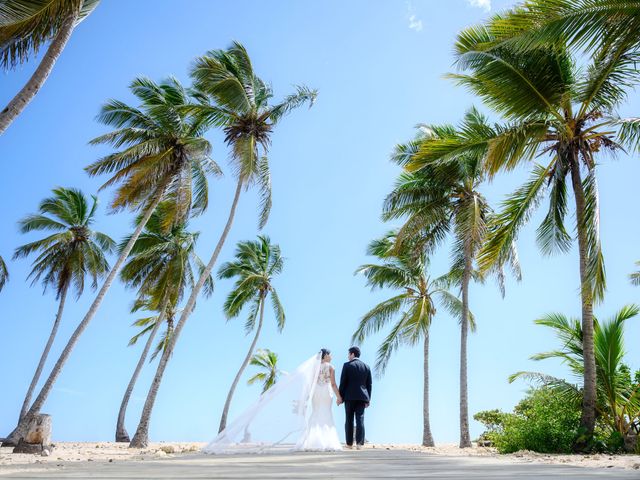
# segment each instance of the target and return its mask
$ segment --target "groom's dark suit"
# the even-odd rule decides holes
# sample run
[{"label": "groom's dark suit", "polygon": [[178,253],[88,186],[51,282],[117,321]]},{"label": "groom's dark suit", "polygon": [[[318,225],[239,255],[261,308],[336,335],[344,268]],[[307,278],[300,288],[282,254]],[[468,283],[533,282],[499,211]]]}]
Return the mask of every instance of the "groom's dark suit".
[{"label": "groom's dark suit", "polygon": [[365,440],[364,417],[364,412],[371,400],[372,382],[372,378],[370,368],[363,362],[356,358],[344,364],[342,369],[339,387],[339,392],[345,404],[346,418],[345,428],[346,440],[347,445],[353,445],[353,425],[355,416],[356,430],[356,444],[363,445]]}]

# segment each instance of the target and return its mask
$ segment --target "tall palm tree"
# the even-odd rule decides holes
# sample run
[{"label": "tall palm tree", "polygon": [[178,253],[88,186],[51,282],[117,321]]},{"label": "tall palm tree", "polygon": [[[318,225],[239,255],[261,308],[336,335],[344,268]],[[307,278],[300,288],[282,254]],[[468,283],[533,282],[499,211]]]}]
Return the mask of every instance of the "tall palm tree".
[{"label": "tall palm tree", "polygon": [[0,291],[2,290],[7,280],[9,279],[9,275],[8,270],[6,264],[1,256],[0,257]]},{"label": "tall palm tree", "polygon": [[54,289],[59,304],[50,334],[24,399],[20,413],[19,421],[25,417],[31,403],[31,399],[42,372],[58,330],[62,317],[67,296],[70,290],[74,290],[78,299],[85,289],[85,277],[91,278],[91,286],[95,291],[99,279],[105,276],[109,269],[105,255],[115,250],[115,243],[108,235],[92,230],[98,203],[97,197],[92,196],[90,201],[80,190],[67,188],[55,188],[52,196],[42,201],[37,214],[29,215],[19,222],[21,233],[28,233],[34,231],[53,232],[43,238],[18,247],[13,258],[23,258],[36,254],[29,276],[32,280],[32,284],[41,281],[45,291],[49,288]]},{"label": "tall palm tree", "polygon": [[278,355],[274,352],[268,349],[260,349],[251,357],[250,365],[258,367],[262,370],[250,377],[247,383],[251,385],[257,382],[261,382],[263,387],[261,392],[264,393],[276,384],[281,373],[278,367]]},{"label": "tall palm tree", "polygon": [[[482,132],[488,128],[486,118],[475,109],[469,109],[459,127],[444,125],[421,125],[416,140],[397,146],[392,159],[409,171],[401,175],[394,189],[385,199],[383,219],[388,220],[402,218],[405,222],[399,232],[399,242],[411,239],[420,249],[423,244],[432,244],[432,248],[451,234],[453,238],[452,263],[450,274],[460,288],[462,298],[460,348],[460,448],[471,447],[469,428],[467,367],[467,342],[469,326],[469,287],[472,279],[483,280],[477,273],[475,258],[487,237],[487,226],[492,210],[480,190],[486,176],[483,167],[483,160],[486,154],[486,146],[454,156],[442,158],[432,155],[426,158],[421,153],[426,149],[433,149],[457,140],[465,132],[475,131]],[[520,274],[515,247],[507,250],[494,269],[504,296],[504,276],[501,265],[509,262],[519,280]]]},{"label": "tall palm tree", "polygon": [[[135,344],[140,337],[148,334],[147,340],[121,402],[116,428],[116,442],[130,442],[125,426],[126,410],[135,385],[159,329],[164,323],[172,323],[177,306],[183,298],[185,287],[193,287],[196,274],[204,269],[204,265],[195,252],[195,247],[199,234],[187,231],[187,223],[174,225],[167,231],[163,225],[165,218],[170,215],[176,204],[169,199],[160,204],[151,216],[144,229],[132,249],[128,260],[120,273],[120,278],[125,284],[138,290],[138,300],[134,303],[133,312],[143,309],[156,312],[157,315],[139,320],[133,324],[144,329],[131,339],[129,345]],[[213,292],[213,281],[210,276],[205,286],[207,296]],[[159,346],[165,344],[173,328],[168,328]],[[121,249],[126,247],[130,238],[125,238],[120,245]],[[159,352],[157,348],[151,359]]]},{"label": "tall palm tree", "polygon": [[[606,322],[599,322],[594,318],[594,337],[596,357],[597,387],[597,397],[596,408],[599,419],[606,428],[619,433],[622,437],[636,433],[633,429],[635,425],[640,425],[640,386],[632,383],[628,371],[623,363],[624,355],[624,326],[626,321],[638,315],[640,308],[635,305],[627,305]],[[551,358],[559,359],[568,366],[573,376],[579,381],[583,380],[584,361],[583,363],[582,328],[580,319],[568,318],[561,314],[547,314],[534,323],[553,329],[562,345],[560,349],[533,355],[531,358],[536,361]],[[522,378],[539,383],[554,390],[569,402],[580,405],[582,394],[580,387],[569,381],[537,372],[518,372],[510,376],[510,382]]]},{"label": "tall palm tree", "polygon": [[[602,299],[606,287],[604,262],[600,245],[596,161],[604,151],[616,151],[623,145],[633,150],[640,148],[640,139],[633,120],[620,120],[615,110],[624,100],[627,92],[640,74],[636,71],[630,72],[629,58],[595,57],[583,73],[578,73],[574,60],[567,50],[558,46],[522,52],[503,46],[486,52],[485,45],[495,40],[487,28],[475,27],[463,31],[459,36],[456,48],[459,67],[469,72],[450,76],[477,94],[492,108],[505,116],[509,123],[488,128],[485,132],[462,132],[462,136],[454,141],[421,150],[425,161],[431,157],[445,158],[476,150],[482,146],[487,148],[485,166],[490,176],[526,163],[532,166],[532,178],[503,203],[503,210],[488,227],[490,233],[483,249],[479,253],[480,270],[489,269],[511,246],[520,228],[530,217],[532,211],[540,202],[545,191],[549,191],[549,212],[538,230],[538,240],[543,253],[567,252],[573,239],[565,227],[565,218],[568,210],[567,183],[571,185],[575,204],[584,340],[585,384],[580,437],[576,440],[575,450],[584,450],[592,435],[595,422],[596,376],[593,346],[593,305]],[[533,160],[538,157],[548,158],[541,165]]]},{"label": "tall palm tree", "polygon": [[[30,410],[31,415],[39,413],[63,367],[81,335],[94,317],[120,269],[157,205],[164,199],[172,199],[176,207],[163,218],[164,227],[168,228],[185,220],[190,214],[200,214],[207,208],[208,194],[207,173],[220,174],[219,167],[208,157],[211,149],[209,142],[202,137],[207,127],[187,112],[184,107],[192,100],[189,92],[175,78],[157,84],[147,78],[138,78],[131,83],[132,93],[141,101],[141,108],[136,108],[116,100],[111,100],[104,105],[98,118],[101,122],[114,127],[114,131],[92,140],[93,145],[107,143],[121,150],[106,156],[85,168],[90,175],[109,174],[113,175],[101,188],[119,184],[111,206],[114,213],[126,208],[142,211],[138,224],[108,275],[86,315],[76,328]],[[17,434],[24,433],[27,424],[25,419],[19,427]],[[206,276],[202,281],[203,286],[206,281]]]},{"label": "tall palm tree", "polygon": [[255,329],[255,334],[248,351],[232,383],[225,402],[219,426],[219,432],[225,429],[229,410],[236,387],[246,367],[251,360],[263,326],[265,304],[270,296],[279,332],[283,329],[285,324],[285,314],[277,292],[273,285],[273,278],[282,272],[284,261],[279,246],[271,243],[268,237],[260,235],[256,241],[249,241],[239,242],[235,254],[235,259],[222,265],[218,274],[219,279],[236,279],[234,288],[229,294],[224,304],[224,312],[227,319],[236,318],[245,308],[249,306],[249,315],[245,324],[245,330],[247,334]]},{"label": "tall palm tree", "polygon": [[18,63],[23,63],[37,54],[41,47],[50,42],[46,52],[35,71],[25,85],[0,113],[0,136],[32,100],[45,82],[66,45],[76,25],[92,12],[100,0],[4,0],[0,5],[0,66],[4,69],[14,68]]},{"label": "tall palm tree", "polygon": [[206,268],[191,293],[166,350],[160,359],[154,379],[146,400],[139,426],[130,446],[140,448],[147,446],[149,422],[161,380],[176,342],[186,322],[193,311],[198,295],[216,263],[232,225],[242,190],[254,184],[259,184],[261,198],[260,228],[266,223],[271,205],[271,184],[267,154],[273,128],[287,114],[306,103],[312,105],[317,93],[305,87],[298,87],[296,93],[288,96],[275,105],[269,104],[274,92],[255,74],[247,52],[241,44],[234,42],[229,49],[212,51],[196,60],[192,73],[196,87],[201,93],[201,104],[190,108],[206,124],[223,126],[225,134],[225,140],[231,151],[231,158],[237,179],[236,189],[226,224]]},{"label": "tall palm tree", "polygon": [[[436,304],[439,303],[453,314],[460,317],[462,306],[460,300],[446,290],[450,280],[444,276],[432,280],[427,271],[429,260],[424,249],[419,249],[407,242],[398,250],[396,232],[390,232],[384,238],[372,241],[368,248],[368,254],[376,257],[382,263],[361,265],[356,272],[364,275],[367,279],[367,285],[373,289],[391,288],[402,292],[380,303],[364,315],[353,337],[354,342],[361,343],[369,336],[378,332],[393,321],[397,319],[378,351],[376,365],[377,375],[383,375],[391,356],[400,345],[414,346],[422,342],[423,346],[424,387],[423,394],[423,446],[434,446],[430,425],[429,402],[429,335],[430,327],[436,313]],[[472,317],[469,325],[475,328]]]}]

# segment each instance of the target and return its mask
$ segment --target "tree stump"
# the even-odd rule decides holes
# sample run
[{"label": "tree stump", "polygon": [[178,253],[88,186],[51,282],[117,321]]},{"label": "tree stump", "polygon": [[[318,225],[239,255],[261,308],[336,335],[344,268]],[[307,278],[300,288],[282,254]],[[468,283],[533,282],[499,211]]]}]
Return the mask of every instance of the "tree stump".
[{"label": "tree stump", "polygon": [[33,416],[29,423],[26,435],[19,439],[17,446],[14,448],[13,453],[24,453],[41,454],[45,449],[51,451],[51,432],[52,420],[50,415],[42,414]]}]

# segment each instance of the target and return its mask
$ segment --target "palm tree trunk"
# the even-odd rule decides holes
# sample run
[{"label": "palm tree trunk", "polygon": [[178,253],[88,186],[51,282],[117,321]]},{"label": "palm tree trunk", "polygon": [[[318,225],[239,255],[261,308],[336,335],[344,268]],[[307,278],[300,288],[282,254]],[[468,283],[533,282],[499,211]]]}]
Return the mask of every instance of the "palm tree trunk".
[{"label": "palm tree trunk", "polygon": [[460,359],[460,438],[459,448],[466,448],[471,447],[469,427],[468,404],[467,351],[467,344],[469,325],[469,300],[468,295],[472,266],[472,256],[470,243],[466,240],[465,245],[465,262],[462,281],[462,307],[461,330]]},{"label": "palm tree trunk", "polygon": [[24,418],[20,420],[18,425],[10,437],[5,440],[5,444],[17,444],[20,438],[25,435],[30,420],[34,415],[39,414],[67,360],[80,337],[97,312],[107,292],[111,286],[115,278],[153,212],[162,199],[168,180],[159,187],[157,192],[152,198],[141,220],[103,284],[86,315],[76,328],[52,370],[49,376],[34,402]]},{"label": "palm tree trunk", "polygon": [[596,409],[596,366],[594,346],[593,297],[587,270],[588,261],[587,242],[587,227],[584,222],[586,206],[585,198],[576,151],[574,152],[570,162],[572,184],[576,207],[576,218],[578,238],[581,300],[582,306],[582,336],[584,369],[583,386],[583,400],[580,427],[580,434],[574,445],[575,451],[583,451],[587,449],[594,432]]},{"label": "palm tree trunk", "polygon": [[429,396],[429,332],[428,329],[425,333],[424,346],[424,379],[423,402],[423,437],[422,446],[431,447],[435,446],[430,427]]},{"label": "palm tree trunk", "polygon": [[169,300],[168,294],[163,301],[161,306],[160,313],[146,343],[123,397],[118,416],[115,437],[115,442],[131,442],[125,426],[125,420],[126,412],[131,395],[140,373],[145,362],[158,330],[161,325],[164,321]]},{"label": "palm tree trunk", "polygon": [[243,373],[250,361],[257,343],[263,324],[265,298],[261,293],[260,316],[257,330],[248,352],[241,366],[234,379],[227,396],[221,417],[218,434],[226,428],[228,414],[231,402],[236,388]]},{"label": "palm tree trunk", "polygon": [[148,444],[148,435],[150,418],[161,382],[169,360],[181,331],[193,310],[198,296],[213,268],[230,231],[234,218],[243,185],[242,179],[239,179],[227,222],[210,260],[192,291],[185,307],[158,364],[157,370],[145,402],[140,421],[135,434],[130,444],[130,448],[145,448]]},{"label": "palm tree trunk", "polygon": [[13,121],[33,99],[45,82],[66,45],[73,31],[80,12],[80,5],[65,21],[51,43],[39,65],[24,87],[18,93],[0,113],[0,136],[8,128]]},{"label": "palm tree trunk", "polygon": [[33,393],[38,382],[57,332],[62,316],[69,287],[68,283],[63,289],[61,293],[57,312],[53,326],[46,345],[42,354],[38,365],[24,400],[20,413],[19,420],[22,420],[28,411]]}]

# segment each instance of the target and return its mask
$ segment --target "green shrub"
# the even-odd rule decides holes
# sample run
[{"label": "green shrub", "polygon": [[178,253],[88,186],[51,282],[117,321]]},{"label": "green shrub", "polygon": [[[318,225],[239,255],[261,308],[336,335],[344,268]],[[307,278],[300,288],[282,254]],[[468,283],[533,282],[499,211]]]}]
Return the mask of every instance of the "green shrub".
[{"label": "green shrub", "polygon": [[548,388],[538,388],[530,391],[527,395],[514,409],[514,413],[503,413],[497,410],[481,412],[475,415],[475,419],[484,423],[488,430],[483,434],[484,438],[492,441],[500,453],[510,453],[521,450],[529,450],[544,453],[569,453],[578,428],[580,417],[580,410],[576,406]]}]

